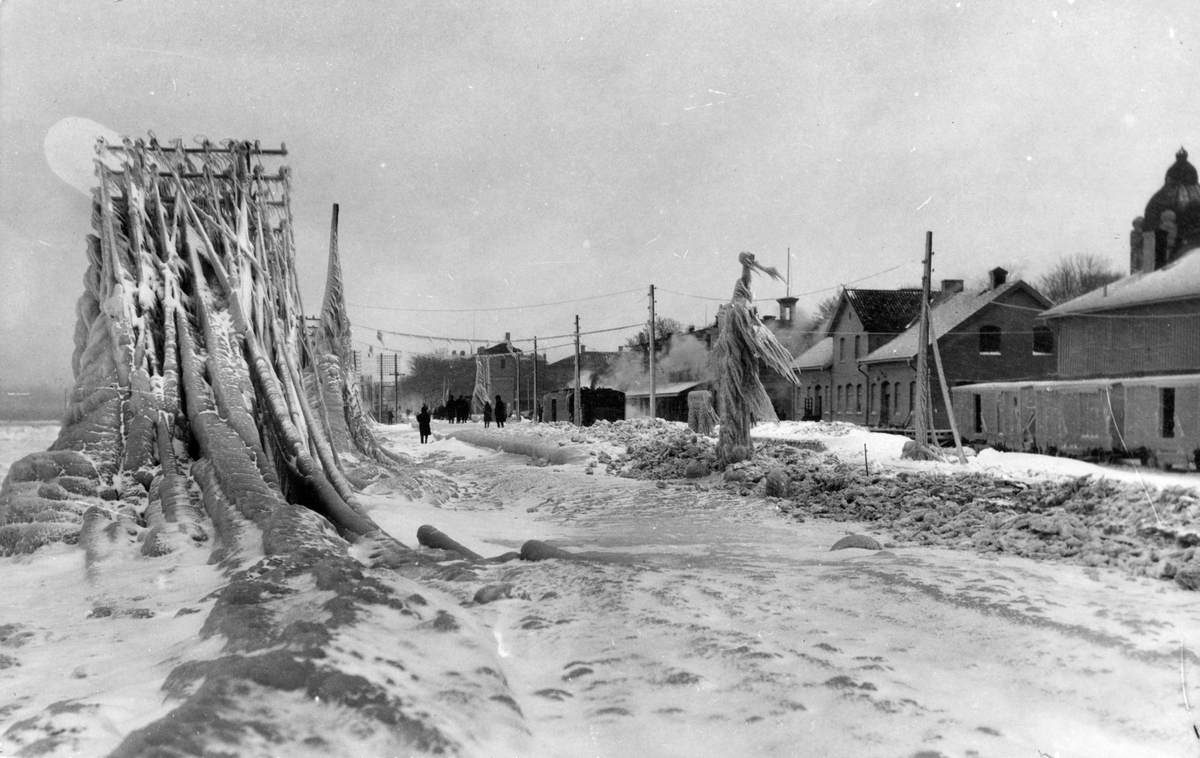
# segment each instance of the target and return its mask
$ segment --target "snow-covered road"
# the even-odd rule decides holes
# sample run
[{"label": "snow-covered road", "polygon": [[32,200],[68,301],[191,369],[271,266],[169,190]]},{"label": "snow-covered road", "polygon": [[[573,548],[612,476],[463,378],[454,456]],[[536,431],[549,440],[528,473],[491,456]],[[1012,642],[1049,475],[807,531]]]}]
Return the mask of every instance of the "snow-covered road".
[{"label": "snow-covered road", "polygon": [[[776,516],[769,502],[694,483],[665,484],[583,473],[583,466],[531,466],[526,458],[465,447],[448,439],[420,449],[458,482],[461,497],[419,515],[377,499],[371,515],[395,534],[410,541],[418,521],[430,523],[483,554],[517,549],[526,538],[545,539],[572,551],[620,551],[638,556],[634,564],[510,563],[485,569],[476,582],[442,582],[439,587],[467,601],[482,583],[511,583],[516,597],[474,608],[480,622],[491,628],[502,667],[543,755],[735,755],[976,756],[1179,756],[1200,750],[1183,697],[1180,654],[1193,683],[1200,681],[1200,608],[1195,595],[1150,579],[1131,579],[1116,572],[927,548],[828,551],[846,531],[869,532],[864,525],[787,521]],[[406,429],[392,433],[392,444],[413,452]]]},{"label": "snow-covered road", "polygon": [[[445,492],[412,500],[381,479],[361,498],[375,520],[397,538],[414,545],[417,527],[430,523],[484,556],[516,550],[528,539],[542,539],[569,550],[628,554],[625,563],[511,562],[459,572],[369,572],[407,595],[415,578],[433,606],[452,608],[462,632],[410,634],[396,641],[395,631],[366,625],[339,638],[342,662],[403,658],[403,665],[421,676],[422,708],[470,755],[563,758],[579,756],[878,756],[882,758],[1200,755],[1200,740],[1193,731],[1200,695],[1200,601],[1174,584],[1100,569],[929,547],[894,546],[868,525],[782,518],[771,500],[717,486],[712,479],[661,482],[613,477],[587,462],[604,444],[585,441],[579,462],[556,466],[446,438],[421,446],[413,429],[383,427],[391,447],[414,456]],[[196,637],[221,575],[198,554],[178,566],[137,558],[96,578],[86,578],[78,549],[62,544],[0,562],[6,596],[0,606],[0,692],[0,755],[42,744],[47,755],[89,755],[71,746],[94,745],[104,755],[128,733],[175,707],[160,688],[178,660],[211,657],[221,640]],[[455,700],[498,670],[520,713],[518,725],[467,723],[480,706]],[[53,427],[6,429],[0,437],[0,466],[53,440]],[[846,532],[872,534],[886,544],[884,551],[828,550]],[[824,428],[826,445],[861,455],[863,442],[844,430]],[[146,606],[148,618],[92,617],[110,598],[112,607]],[[511,596],[482,605],[471,602],[481,586],[511,584]],[[871,467],[887,466],[891,439],[867,439]],[[34,743],[29,735],[72,729],[75,738]]]}]

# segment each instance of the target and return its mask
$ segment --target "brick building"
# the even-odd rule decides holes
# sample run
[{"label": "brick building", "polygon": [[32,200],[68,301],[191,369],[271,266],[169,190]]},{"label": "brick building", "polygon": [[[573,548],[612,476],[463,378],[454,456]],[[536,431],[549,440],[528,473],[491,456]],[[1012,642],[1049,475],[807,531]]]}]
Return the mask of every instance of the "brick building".
[{"label": "brick building", "polygon": [[[825,336],[795,360],[803,381],[797,392],[797,406],[805,410],[801,417],[843,421],[874,427],[913,428],[921,298],[920,290],[845,290],[826,328]],[[1053,332],[1035,320],[1051,303],[1023,280],[1007,281],[1007,272],[999,268],[990,271],[988,288],[966,292],[962,280],[943,280],[939,291],[931,293],[930,316],[931,331],[937,338],[949,386],[982,381],[1048,378],[1054,369]],[[930,350],[927,356],[930,369],[931,397],[935,428],[948,428],[949,421]]]},{"label": "brick building", "polygon": [[1091,456],[1132,456],[1161,465],[1200,467],[1200,181],[1182,148],[1165,176],[1164,183],[1147,204],[1144,215],[1134,219],[1129,248],[1130,275],[1047,310],[1042,316],[1057,342],[1056,381],[977,384],[955,389],[957,417],[969,438],[1008,448]]},{"label": "brick building", "polygon": [[[935,336],[949,387],[978,382],[1046,379],[1052,375],[1055,365],[1053,332],[1035,320],[1051,303],[1029,284],[1020,280],[1008,281],[1005,270],[998,268],[989,272],[989,288],[979,291],[965,291],[961,281],[946,280],[930,308],[930,330]],[[898,336],[870,353],[859,362],[866,375],[866,403],[859,423],[877,427],[912,427],[916,389],[916,363],[919,350],[919,324],[914,324]],[[949,429],[949,418],[931,348],[926,348],[934,429]]]}]

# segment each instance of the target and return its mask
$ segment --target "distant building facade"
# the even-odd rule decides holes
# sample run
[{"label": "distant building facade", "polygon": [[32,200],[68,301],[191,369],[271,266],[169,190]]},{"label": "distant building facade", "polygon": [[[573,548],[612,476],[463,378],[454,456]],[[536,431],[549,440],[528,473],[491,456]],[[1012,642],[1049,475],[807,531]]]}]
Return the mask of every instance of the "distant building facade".
[{"label": "distant building facade", "polygon": [[[844,290],[823,337],[795,361],[803,382],[797,390],[797,406],[804,408],[801,418],[834,420],[881,428],[913,429],[917,387],[916,365],[919,349],[920,290]],[[1053,333],[1036,319],[1051,303],[1034,288],[1021,280],[1009,281],[1003,268],[991,270],[987,289],[966,292],[962,280],[943,280],[939,291],[931,293],[930,328],[937,341],[948,385],[1014,379],[1041,379],[1050,377],[1054,369]],[[931,348],[927,347],[934,428],[948,428],[949,422]]]},{"label": "distant building facade", "polygon": [[1052,329],[1057,346],[1056,381],[989,383],[955,389],[957,415],[968,436],[985,443],[1009,448],[1099,456],[1135,456],[1160,465],[1200,467],[1200,183],[1184,149],[1179,151],[1160,188],[1147,203],[1144,215],[1134,219],[1129,251],[1130,275],[1044,312],[1044,324]]}]

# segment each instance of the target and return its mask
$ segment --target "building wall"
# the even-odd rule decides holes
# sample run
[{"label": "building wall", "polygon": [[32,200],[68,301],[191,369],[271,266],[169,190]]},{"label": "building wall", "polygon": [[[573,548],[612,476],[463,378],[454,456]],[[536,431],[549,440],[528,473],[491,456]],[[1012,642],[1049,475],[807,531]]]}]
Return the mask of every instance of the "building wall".
[{"label": "building wall", "polygon": [[1058,371],[1062,378],[1112,377],[1191,372],[1200,371],[1200,298],[1089,315],[1067,316],[1050,320],[1050,325],[1055,328],[1059,348]]},{"label": "building wall", "polygon": [[[829,420],[847,421],[854,423],[866,423],[868,408],[868,379],[859,369],[858,359],[866,356],[874,343],[872,336],[865,331],[861,321],[852,307],[845,307],[832,326],[833,350],[828,395],[825,399],[826,412],[824,417]],[[878,343],[882,344],[895,335],[888,335]]]},{"label": "building wall", "polygon": [[[1191,461],[1200,471],[1200,387],[1194,379],[1174,379],[1164,378],[1161,385],[1125,386],[1123,440],[1130,449],[1146,448],[1154,451],[1158,463],[1185,467]],[[1163,391],[1169,389],[1174,393],[1171,436],[1164,436],[1163,421]]]},{"label": "building wall", "polygon": [[[915,367],[905,360],[879,364],[872,364],[868,370],[869,380],[867,394],[870,404],[863,423],[873,427],[909,427],[913,426],[912,410],[915,399],[916,383],[916,374]],[[935,376],[931,375],[931,391],[940,392]],[[884,413],[886,396],[886,416]],[[930,369],[933,369],[931,357]]]},{"label": "building wall", "polygon": [[[1019,382],[961,387],[954,389],[956,417],[964,439],[1014,450],[1055,451],[1073,455],[1109,454],[1138,456],[1162,466],[1200,467],[1200,376],[1175,376],[1153,377],[1129,383],[1105,379],[1082,382],[1057,381],[1023,384]],[[1171,394],[1169,408],[1164,394]]]},{"label": "building wall", "polygon": [[[937,341],[949,387],[974,383],[1042,379],[1050,378],[1056,366],[1055,353],[1034,352],[1034,329],[1041,325],[1034,320],[1043,305],[1023,290],[1013,290],[1001,300],[989,304]],[[912,412],[915,399],[916,370],[914,360],[873,364],[869,372],[871,378],[869,395],[870,405],[864,422],[871,426],[913,426]],[[930,349],[927,357],[930,380],[930,397],[935,429],[949,429],[950,418],[945,405],[934,355]],[[1000,351],[982,351],[980,335],[985,327],[999,328]],[[888,394],[887,417],[882,414],[885,390]]]},{"label": "building wall", "polygon": [[[1019,289],[1006,295],[1001,302],[990,303],[938,341],[948,383],[952,386],[969,383],[1050,378],[1056,369],[1057,346],[1049,353],[1034,353],[1034,330],[1042,326],[1035,318],[1043,306],[1031,296]],[[997,353],[981,352],[980,332],[986,327],[999,328],[1001,350]]]},{"label": "building wall", "polygon": [[794,415],[790,417],[796,419],[807,418],[819,418],[827,420],[831,418],[831,409],[825,398],[831,385],[830,371],[810,369],[800,371],[801,384],[793,389],[793,401],[792,405]]}]

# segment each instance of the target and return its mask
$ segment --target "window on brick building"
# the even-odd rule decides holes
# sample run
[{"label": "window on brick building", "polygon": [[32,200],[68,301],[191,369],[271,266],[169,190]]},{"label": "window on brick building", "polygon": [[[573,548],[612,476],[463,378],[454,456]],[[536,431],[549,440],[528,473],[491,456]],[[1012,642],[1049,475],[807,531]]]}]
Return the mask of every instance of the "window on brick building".
[{"label": "window on brick building", "polygon": [[1000,328],[995,326],[987,325],[980,327],[979,336],[979,352],[982,354],[1000,354],[1002,338]]},{"label": "window on brick building", "polygon": [[1033,353],[1039,355],[1050,355],[1054,353],[1054,336],[1052,330],[1046,327],[1038,327],[1033,328]]},{"label": "window on brick building", "polygon": [[1175,388],[1160,388],[1160,406],[1161,436],[1164,438],[1171,438],[1175,437]]}]

